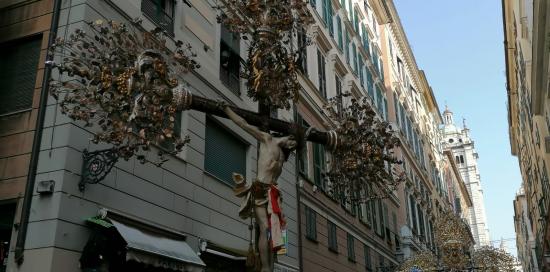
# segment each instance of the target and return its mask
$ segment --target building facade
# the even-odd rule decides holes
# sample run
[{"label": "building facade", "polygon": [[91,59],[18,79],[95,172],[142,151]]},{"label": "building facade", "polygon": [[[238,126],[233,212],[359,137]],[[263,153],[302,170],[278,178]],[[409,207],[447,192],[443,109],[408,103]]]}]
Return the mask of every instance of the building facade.
[{"label": "building facade", "polygon": [[41,96],[44,76],[44,62],[48,45],[48,38],[52,19],[53,1],[19,1],[13,0],[0,3],[0,49],[0,124],[0,271],[5,271],[8,265],[13,262],[13,258],[8,259],[8,255],[14,252],[16,245],[21,245],[21,240],[18,236],[20,228],[13,227],[21,224],[24,204],[24,198],[27,181],[32,177],[28,175],[33,155],[32,151],[37,124],[38,107]]},{"label": "building facade", "polygon": [[475,241],[476,247],[487,246],[491,246],[489,231],[485,212],[485,208],[483,192],[477,161],[479,157],[474,145],[473,139],[471,139],[469,130],[464,122],[463,129],[455,126],[453,114],[449,109],[445,109],[443,116],[444,120],[443,132],[444,136],[443,143],[443,148],[451,152],[458,167],[459,171],[471,197],[472,202],[472,206],[467,219]]},{"label": "building facade", "polygon": [[525,254],[521,256],[532,260],[520,260],[524,264],[530,264],[523,269],[529,269],[536,263],[540,271],[550,269],[550,265],[544,256],[550,255],[548,215],[548,210],[550,203],[550,182],[548,178],[549,160],[548,152],[549,142],[550,113],[548,103],[548,58],[549,50],[547,46],[550,28],[546,20],[546,15],[550,7],[546,1],[541,1],[521,0],[523,1],[503,1],[503,22],[505,37],[505,49],[508,109],[509,134],[512,154],[518,158],[522,180],[522,186],[526,203],[526,213],[529,218],[530,228],[534,241],[535,255]]},{"label": "building facade", "polygon": [[[14,97],[2,89],[2,111],[24,97],[33,101],[31,105],[0,113],[0,188],[2,219],[2,241],[11,241],[8,247],[2,249],[7,271],[90,271],[111,266],[123,271],[155,271],[142,263],[174,269],[221,271],[243,271],[250,240],[249,221],[238,218],[240,200],[233,195],[231,172],[239,172],[248,177],[256,176],[257,141],[230,121],[195,111],[184,111],[177,121],[180,135],[189,135],[191,141],[180,154],[173,156],[161,166],[140,163],[137,159],[120,160],[102,182],[80,188],[84,151],[94,152],[108,148],[89,141],[95,130],[72,121],[62,114],[58,102],[51,98],[44,103],[45,119],[37,124],[44,132],[37,152],[37,181],[28,195],[31,204],[22,262],[17,263],[15,245],[17,214],[21,209],[30,147],[36,111],[39,107],[37,95],[48,41],[42,33],[41,50],[33,63],[36,75],[34,92]],[[458,164],[443,151],[440,127],[443,120],[432,90],[423,72],[418,67],[392,1],[370,0],[312,0],[308,7],[316,22],[294,42],[306,44],[308,36],[315,42],[300,52],[300,72],[298,77],[303,89],[292,111],[277,111],[277,117],[329,131],[331,122],[322,108],[329,99],[346,91],[357,97],[366,96],[379,118],[391,123],[402,144],[395,154],[404,162],[397,170],[406,173],[406,180],[389,199],[378,199],[355,205],[337,200],[324,175],[330,163],[330,153],[321,145],[308,143],[304,150],[291,155],[278,182],[283,194],[288,236],[287,253],[278,256],[275,271],[391,271],[402,261],[422,250],[434,250],[434,225],[440,212],[452,211],[465,218],[472,200],[464,188],[464,179],[459,175]],[[111,1],[107,0],[60,1],[59,10],[54,10],[51,1],[28,2],[12,0],[0,4],[1,25],[10,35],[0,37],[3,48],[29,48],[16,39],[48,31],[52,15],[57,14],[57,37],[66,38],[77,28],[86,29],[86,22],[102,19],[127,23],[141,17],[145,29],[164,28],[170,44],[180,39],[191,44],[201,68],[181,76],[195,95],[224,101],[228,104],[255,111],[257,104],[247,97],[245,83],[239,76],[247,50],[247,42],[232,34],[216,20],[217,12],[206,1],[138,0]],[[143,239],[153,237],[178,246],[186,255],[176,261],[157,252],[151,255],[133,249],[123,260],[95,259],[92,253],[110,249],[101,243],[122,238],[129,248],[136,237]],[[117,239],[106,239],[104,227],[117,229]],[[4,86],[12,86],[15,78],[1,78]]]},{"label": "building facade", "polygon": [[532,223],[530,219],[526,196],[522,186],[517,193],[514,202],[514,223],[516,234],[517,259],[523,269],[524,272],[535,272],[540,271],[538,268],[538,264],[536,254],[536,249],[535,238],[532,229]]},{"label": "building facade", "polygon": [[[87,185],[81,192],[78,185],[82,177],[83,150],[96,151],[109,147],[90,142],[93,129],[72,121],[60,112],[59,103],[50,97],[47,103],[38,163],[35,188],[31,191],[32,203],[22,262],[18,264],[15,260],[15,245],[10,243],[5,271],[94,271],[100,267],[113,267],[114,259],[94,260],[93,250],[110,250],[105,246],[98,248],[105,239],[103,230],[105,218],[114,225],[129,248],[135,240],[157,237],[164,245],[173,244],[186,259],[169,258],[160,253],[139,255],[142,251],[128,252],[124,261],[116,264],[118,271],[150,271],[144,263],[181,270],[186,268],[190,271],[206,266],[209,271],[244,271],[250,236],[249,221],[240,219],[238,213],[241,200],[234,196],[231,172],[238,172],[248,177],[256,176],[257,141],[230,121],[194,111],[183,112],[178,122],[182,135],[189,135],[191,141],[179,155],[170,157],[161,167],[148,163],[142,164],[135,158],[119,160],[104,180],[97,184]],[[174,43],[176,37],[191,44],[201,68],[179,78],[188,83],[194,95],[220,100],[245,109],[253,110],[258,107],[246,95],[244,84],[238,77],[241,56],[246,56],[246,43],[227,32],[216,20],[216,11],[203,0],[189,0],[190,6],[181,1],[130,0],[126,1],[93,1],[61,1],[57,33],[59,37],[66,39],[77,28],[87,29],[86,22],[104,19],[130,24],[132,18],[142,18],[144,29],[164,28],[168,35],[168,43]],[[2,90],[2,112],[10,115],[2,118],[2,176],[0,195],[14,205],[23,194],[25,172],[28,164],[27,127],[32,127],[34,110],[30,106],[22,113],[5,112],[6,106],[23,97],[3,97],[9,90]],[[35,1],[28,7],[21,1],[6,1],[2,5],[2,33],[10,33],[0,39],[15,39],[46,31],[50,24],[52,1]],[[295,156],[291,155],[278,182],[285,199],[283,208],[286,216],[289,243],[286,254],[278,256],[276,267],[279,271],[298,271],[298,226],[296,204]],[[18,220],[2,218],[2,226],[13,230]],[[32,64],[41,69],[45,60],[39,50]],[[12,86],[17,78],[2,78],[3,86]],[[48,192],[39,187],[43,180],[53,186]],[[123,245],[114,239],[107,239],[113,248]],[[38,49],[48,47],[39,39]],[[35,97],[33,82],[29,98]],[[8,68],[2,56],[2,69]],[[8,136],[17,134],[22,137],[12,139]],[[11,237],[2,231],[2,239]],[[282,111],[279,116],[286,117]]]}]

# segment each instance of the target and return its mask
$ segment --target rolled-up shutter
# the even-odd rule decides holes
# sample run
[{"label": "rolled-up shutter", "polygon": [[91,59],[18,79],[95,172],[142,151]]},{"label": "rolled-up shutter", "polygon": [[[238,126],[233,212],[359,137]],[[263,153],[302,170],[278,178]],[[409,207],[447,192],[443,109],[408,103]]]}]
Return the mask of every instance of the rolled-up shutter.
[{"label": "rolled-up shutter", "polygon": [[33,97],[41,45],[42,36],[40,35],[29,39],[23,39],[0,45],[0,115],[30,109],[32,106]]},{"label": "rolled-up shutter", "polygon": [[205,170],[229,185],[233,185],[232,173],[238,173],[246,176],[246,151],[247,145],[215,122],[207,118],[206,125],[205,162]]}]

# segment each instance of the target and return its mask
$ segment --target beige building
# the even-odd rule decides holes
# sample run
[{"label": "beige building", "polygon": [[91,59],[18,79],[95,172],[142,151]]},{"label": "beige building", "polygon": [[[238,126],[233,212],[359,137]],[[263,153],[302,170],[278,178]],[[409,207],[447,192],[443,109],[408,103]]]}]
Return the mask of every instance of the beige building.
[{"label": "beige building", "polygon": [[515,1],[503,1],[504,18],[506,71],[507,83],[509,132],[512,154],[517,156],[522,177],[522,184],[530,228],[534,241],[535,254],[531,255],[518,245],[518,251],[522,251],[522,258],[532,258],[532,260],[521,260],[523,264],[538,264],[538,268],[543,271],[550,268],[550,264],[545,256],[550,256],[550,226],[548,222],[548,210],[550,206],[550,182],[548,177],[550,141],[549,127],[550,123],[550,107],[548,101],[548,65],[549,49],[547,45],[549,41],[550,26],[546,20],[550,7],[547,1],[533,1],[529,0]]},{"label": "beige building", "polygon": [[[0,271],[5,271],[8,266],[13,266],[16,247],[21,247],[24,243],[24,235],[29,217],[28,203],[25,197],[25,192],[28,182],[34,179],[34,175],[28,175],[31,164],[36,163],[39,154],[31,152],[36,146],[37,130],[42,130],[37,124],[41,95],[44,91],[43,80],[45,72],[44,65],[53,15],[54,1],[24,1],[11,0],[0,2],[0,69]],[[33,192],[32,186],[29,191]]]},{"label": "beige building", "polygon": [[536,243],[532,228],[532,224],[529,213],[526,196],[522,186],[517,193],[514,202],[514,225],[516,233],[516,239],[517,255],[518,261],[523,269],[524,272],[535,272],[540,271],[538,268],[538,264],[536,254]]}]

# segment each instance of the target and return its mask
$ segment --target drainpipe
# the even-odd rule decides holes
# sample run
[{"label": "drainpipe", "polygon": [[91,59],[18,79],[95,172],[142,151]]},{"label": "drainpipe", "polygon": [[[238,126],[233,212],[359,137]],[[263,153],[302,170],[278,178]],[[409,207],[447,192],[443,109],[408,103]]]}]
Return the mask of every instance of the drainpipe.
[{"label": "drainpipe", "polygon": [[[42,135],[49,90],[49,81],[51,74],[52,66],[47,63],[53,59],[48,54],[44,71],[44,75],[41,88],[40,98],[33,142],[25,191],[20,222],[17,237],[15,249],[15,260],[18,265],[22,264],[24,259],[23,253],[26,239],[32,199],[33,195],[39,156]],[[62,0],[55,0],[52,12],[52,17],[50,31],[48,41],[48,49],[54,43],[57,35],[57,30],[59,21],[61,5]]]}]

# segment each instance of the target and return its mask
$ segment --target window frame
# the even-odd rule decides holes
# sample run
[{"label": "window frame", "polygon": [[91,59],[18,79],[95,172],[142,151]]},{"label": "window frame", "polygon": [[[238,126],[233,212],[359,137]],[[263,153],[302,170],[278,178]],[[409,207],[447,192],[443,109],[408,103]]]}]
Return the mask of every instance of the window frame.
[{"label": "window frame", "polygon": [[306,223],[306,233],[305,237],[309,240],[316,242],[317,242],[317,222],[316,217],[317,219],[317,214],[313,209],[308,206],[303,206],[305,207]]},{"label": "window frame", "polygon": [[327,234],[328,244],[327,244],[329,251],[336,253],[338,253],[337,231],[337,227],[336,224],[327,219]]}]

